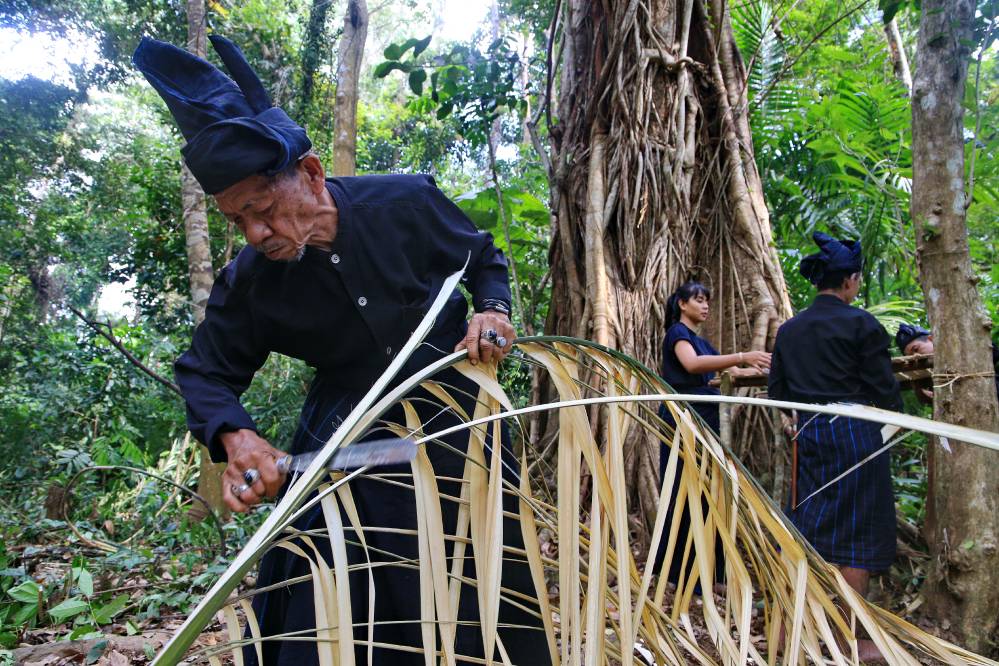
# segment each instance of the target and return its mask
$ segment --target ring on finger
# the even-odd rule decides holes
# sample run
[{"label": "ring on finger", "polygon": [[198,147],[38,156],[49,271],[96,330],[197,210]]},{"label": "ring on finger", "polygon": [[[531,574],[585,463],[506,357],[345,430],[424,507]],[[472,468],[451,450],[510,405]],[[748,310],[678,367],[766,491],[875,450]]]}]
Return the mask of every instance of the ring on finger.
[{"label": "ring on finger", "polygon": [[507,339],[503,336],[498,336],[494,342],[495,345],[501,349],[507,347]]},{"label": "ring on finger", "polygon": [[498,335],[495,329],[488,329],[482,333],[480,337],[484,338],[490,342],[495,342]]},{"label": "ring on finger", "polygon": [[243,478],[247,486],[251,486],[261,477],[257,469],[251,468],[246,470],[243,474]]},{"label": "ring on finger", "polygon": [[231,487],[233,494],[237,497],[239,497],[250,488],[246,483],[237,486],[234,483]]}]

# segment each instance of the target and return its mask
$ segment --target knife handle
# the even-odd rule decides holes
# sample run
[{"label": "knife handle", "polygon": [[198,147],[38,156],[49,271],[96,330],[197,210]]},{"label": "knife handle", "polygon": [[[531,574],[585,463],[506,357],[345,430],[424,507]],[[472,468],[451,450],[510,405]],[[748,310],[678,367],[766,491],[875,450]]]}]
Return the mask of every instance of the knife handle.
[{"label": "knife handle", "polygon": [[282,475],[286,475],[289,473],[293,457],[290,455],[286,455],[281,458],[277,460],[276,465],[278,472]]}]

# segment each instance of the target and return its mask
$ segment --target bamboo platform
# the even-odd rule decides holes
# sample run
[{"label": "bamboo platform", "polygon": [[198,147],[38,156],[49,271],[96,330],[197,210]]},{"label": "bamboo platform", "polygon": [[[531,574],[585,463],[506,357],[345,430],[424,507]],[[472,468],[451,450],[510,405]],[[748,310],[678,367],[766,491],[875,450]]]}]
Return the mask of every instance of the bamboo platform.
[{"label": "bamboo platform", "polygon": [[[892,358],[892,369],[899,383],[902,390],[911,389],[917,386],[928,384],[932,378],[933,354],[925,355],[897,356]],[[742,388],[766,388],[768,374],[760,373],[755,375],[739,376],[732,376],[725,372],[722,378],[717,378],[709,382],[711,386],[722,388],[722,394],[730,394],[731,390]],[[729,391],[723,386],[723,378],[731,382]]]}]

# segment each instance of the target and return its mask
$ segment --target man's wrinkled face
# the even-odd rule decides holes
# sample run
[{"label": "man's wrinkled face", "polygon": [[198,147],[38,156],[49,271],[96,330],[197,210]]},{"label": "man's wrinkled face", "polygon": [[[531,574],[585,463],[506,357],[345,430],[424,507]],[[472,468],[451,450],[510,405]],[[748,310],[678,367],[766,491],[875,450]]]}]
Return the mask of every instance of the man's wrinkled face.
[{"label": "man's wrinkled face", "polygon": [[934,346],[932,340],[932,336],[924,336],[911,341],[905,346],[904,355],[927,354],[933,354]]},{"label": "man's wrinkled face", "polygon": [[259,175],[250,176],[215,195],[219,209],[237,228],[249,244],[272,261],[298,261],[304,254],[305,248],[315,230],[315,217],[307,214],[314,197],[298,170],[292,175],[271,178]]}]

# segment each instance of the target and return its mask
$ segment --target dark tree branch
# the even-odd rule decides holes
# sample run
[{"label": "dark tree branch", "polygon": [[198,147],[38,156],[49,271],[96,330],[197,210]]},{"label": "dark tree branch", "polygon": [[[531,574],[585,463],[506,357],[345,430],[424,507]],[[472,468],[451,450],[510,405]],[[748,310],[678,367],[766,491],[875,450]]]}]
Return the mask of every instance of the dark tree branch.
[{"label": "dark tree branch", "polygon": [[153,379],[183,398],[179,386],[163,377],[148,367],[130,352],[114,334],[111,325],[105,322],[97,322],[87,318],[79,309],[67,304],[69,310],[89,327],[97,333],[106,339],[134,365],[143,372]]}]

